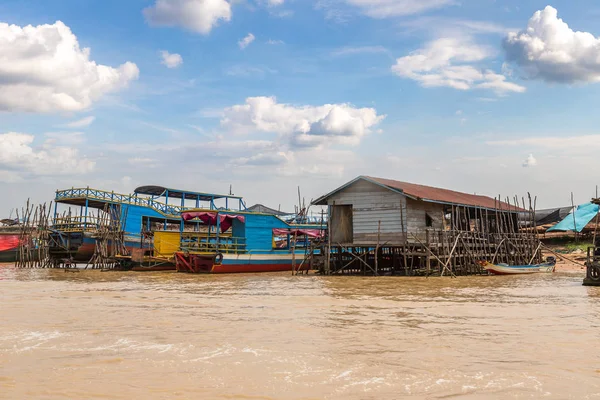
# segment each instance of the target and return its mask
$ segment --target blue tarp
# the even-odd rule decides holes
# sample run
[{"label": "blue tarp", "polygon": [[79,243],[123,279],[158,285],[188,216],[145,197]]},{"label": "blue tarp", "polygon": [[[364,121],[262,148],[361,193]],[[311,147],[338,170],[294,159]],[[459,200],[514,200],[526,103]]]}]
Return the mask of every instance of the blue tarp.
[{"label": "blue tarp", "polygon": [[572,212],[556,225],[548,229],[547,232],[556,231],[572,231],[581,232],[586,225],[594,218],[595,218],[599,210],[599,206],[591,203],[588,203],[578,206],[574,213],[575,219]]}]

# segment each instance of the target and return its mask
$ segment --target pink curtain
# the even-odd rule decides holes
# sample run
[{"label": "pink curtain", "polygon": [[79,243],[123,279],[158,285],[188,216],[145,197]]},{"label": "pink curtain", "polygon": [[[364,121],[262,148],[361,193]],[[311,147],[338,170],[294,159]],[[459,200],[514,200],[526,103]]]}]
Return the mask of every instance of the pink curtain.
[{"label": "pink curtain", "polygon": [[312,238],[320,238],[324,235],[322,231],[317,229],[273,229],[273,235],[288,235],[286,234],[302,236],[305,235]]},{"label": "pink curtain", "polygon": [[215,212],[186,212],[182,214],[182,218],[187,221],[197,218],[201,220],[204,224],[212,226],[217,226],[217,214],[220,222],[220,228],[221,232],[226,232],[232,225],[234,220],[238,219],[237,220],[243,223],[245,222],[245,217],[240,215],[219,214]]}]

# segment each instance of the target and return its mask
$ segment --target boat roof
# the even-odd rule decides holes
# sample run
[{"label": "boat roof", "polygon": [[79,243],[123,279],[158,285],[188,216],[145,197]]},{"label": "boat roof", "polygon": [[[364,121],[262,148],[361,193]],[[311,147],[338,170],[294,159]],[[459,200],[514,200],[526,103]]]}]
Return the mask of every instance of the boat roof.
[{"label": "boat roof", "polygon": [[166,197],[168,193],[168,198],[176,198],[180,199],[184,198],[187,200],[198,200],[207,201],[224,198],[241,199],[242,197],[238,196],[217,194],[192,191],[168,188],[163,186],[150,185],[148,186],[141,186],[135,189],[133,193],[161,197]]}]

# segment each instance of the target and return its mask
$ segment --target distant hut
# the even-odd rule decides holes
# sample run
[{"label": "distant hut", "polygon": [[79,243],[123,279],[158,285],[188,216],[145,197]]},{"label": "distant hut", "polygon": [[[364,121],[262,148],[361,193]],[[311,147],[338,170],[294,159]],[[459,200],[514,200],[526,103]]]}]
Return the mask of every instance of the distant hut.
[{"label": "distant hut", "polygon": [[255,204],[255,205],[248,207],[247,207],[246,211],[254,212],[271,215],[280,216],[289,215],[290,213],[283,212],[279,210],[274,209],[261,204]]}]

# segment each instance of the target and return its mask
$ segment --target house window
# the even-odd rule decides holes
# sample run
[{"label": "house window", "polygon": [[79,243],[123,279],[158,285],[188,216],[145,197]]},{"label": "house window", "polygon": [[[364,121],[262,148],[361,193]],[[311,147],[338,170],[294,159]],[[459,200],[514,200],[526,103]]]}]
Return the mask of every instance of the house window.
[{"label": "house window", "polygon": [[427,213],[426,214],[426,227],[431,228],[429,227],[433,227],[433,220],[431,216]]}]

